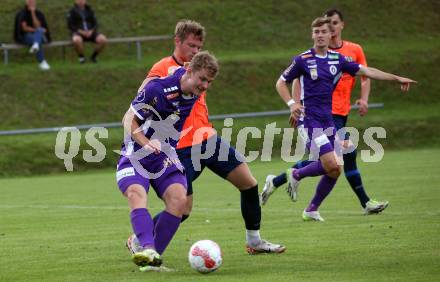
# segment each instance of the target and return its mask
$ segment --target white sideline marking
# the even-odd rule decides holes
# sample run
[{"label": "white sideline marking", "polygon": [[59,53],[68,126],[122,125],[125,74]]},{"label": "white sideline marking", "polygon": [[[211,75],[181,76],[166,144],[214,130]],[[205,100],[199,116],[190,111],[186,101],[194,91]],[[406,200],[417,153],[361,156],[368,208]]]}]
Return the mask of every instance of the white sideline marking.
[{"label": "white sideline marking", "polygon": [[[81,209],[87,209],[94,210],[98,209],[105,210],[129,210],[128,206],[93,206],[71,205],[8,205],[0,204],[0,209],[14,209],[18,208],[35,209],[74,209],[72,210]],[[396,216],[411,215],[422,215],[439,216],[440,212],[433,212],[429,211],[425,212],[392,212],[387,210],[383,213]],[[193,210],[195,211],[224,213],[225,212],[240,212],[240,208],[200,208],[194,207]],[[362,210],[357,211],[339,210],[324,210],[323,213],[326,214],[333,214],[356,215],[361,215],[363,214]],[[269,208],[265,207],[267,208],[262,208],[262,211],[268,210],[272,212],[294,215],[298,212],[302,212],[302,209],[295,211],[283,209],[278,210],[274,208]]]}]

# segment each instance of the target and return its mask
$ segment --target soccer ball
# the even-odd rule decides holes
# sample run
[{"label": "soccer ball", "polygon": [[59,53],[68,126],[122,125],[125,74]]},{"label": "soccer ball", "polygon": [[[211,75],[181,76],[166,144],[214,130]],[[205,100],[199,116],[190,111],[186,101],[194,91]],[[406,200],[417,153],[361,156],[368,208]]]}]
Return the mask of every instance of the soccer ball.
[{"label": "soccer ball", "polygon": [[201,273],[209,273],[214,271],[220,267],[222,263],[222,253],[220,248],[218,244],[211,240],[200,240],[193,244],[190,249],[188,256],[189,262],[192,268],[197,271]]}]

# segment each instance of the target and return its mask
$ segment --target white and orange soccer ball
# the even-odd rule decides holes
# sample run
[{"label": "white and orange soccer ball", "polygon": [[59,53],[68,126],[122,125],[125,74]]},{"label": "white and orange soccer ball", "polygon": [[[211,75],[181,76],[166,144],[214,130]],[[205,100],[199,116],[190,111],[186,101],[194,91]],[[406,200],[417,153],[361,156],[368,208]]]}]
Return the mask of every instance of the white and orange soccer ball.
[{"label": "white and orange soccer ball", "polygon": [[200,240],[193,244],[190,249],[188,256],[189,262],[192,268],[197,271],[201,273],[208,273],[212,272],[216,270],[221,266],[222,262],[222,253],[219,245],[211,240]]}]

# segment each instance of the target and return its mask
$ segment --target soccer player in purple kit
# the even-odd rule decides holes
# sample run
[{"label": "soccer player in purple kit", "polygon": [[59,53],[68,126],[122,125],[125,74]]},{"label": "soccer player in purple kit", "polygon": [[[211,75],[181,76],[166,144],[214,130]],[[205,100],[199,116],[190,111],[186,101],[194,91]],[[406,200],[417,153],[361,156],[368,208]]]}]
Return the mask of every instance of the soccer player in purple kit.
[{"label": "soccer player in purple kit", "polygon": [[[175,151],[178,135],[173,138],[173,131],[180,132],[185,118],[182,109],[191,108],[200,94],[207,90],[210,84],[216,77],[218,70],[218,64],[216,58],[207,52],[199,52],[191,61],[187,68],[178,68],[173,75],[165,78],[153,80],[141,89],[123,118],[123,122],[126,135],[121,151],[121,156],[118,162],[116,176],[119,189],[127,199],[129,204],[132,228],[138,239],[142,248],[132,255],[133,262],[140,266],[159,266],[163,263],[161,256],[179,227],[185,206],[187,183],[182,166]],[[165,208],[160,218],[155,224],[147,208],[147,197],[150,183],[158,196],[165,202]],[[163,132],[170,131],[169,138]],[[176,127],[171,130],[170,125]]]},{"label": "soccer player in purple kit", "polygon": [[[283,73],[276,83],[277,92],[290,108],[291,114],[291,123],[295,124],[299,121],[307,132],[307,147],[313,155],[315,153],[320,157],[303,168],[293,170],[291,174],[287,175],[290,183],[291,194],[296,195],[300,180],[306,177],[322,176],[317,186],[315,195],[309,205],[303,212],[303,218],[309,220],[324,221],[318,210],[319,206],[332,190],[340,174],[341,170],[338,159],[340,155],[335,150],[335,128],[332,116],[332,93],[338,81],[343,73],[368,77],[372,79],[396,81],[401,84],[401,91],[408,91],[411,83],[416,83],[412,80],[381,71],[377,69],[350,62],[343,56],[337,52],[329,50],[329,44],[332,36],[330,18],[320,17],[312,22],[312,38],[315,46],[300,55],[295,57],[290,65]],[[288,86],[296,78],[300,78],[303,104],[293,101]],[[266,186],[261,195],[264,204],[270,196],[276,189],[272,186]]]}]

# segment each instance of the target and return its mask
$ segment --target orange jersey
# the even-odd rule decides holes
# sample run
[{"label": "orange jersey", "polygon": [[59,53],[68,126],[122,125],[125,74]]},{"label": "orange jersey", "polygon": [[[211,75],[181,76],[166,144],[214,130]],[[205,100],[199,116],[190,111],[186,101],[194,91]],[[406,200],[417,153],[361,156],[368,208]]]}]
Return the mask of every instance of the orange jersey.
[{"label": "orange jersey", "polygon": [[[336,87],[333,93],[332,100],[332,113],[334,114],[346,116],[349,114],[350,108],[350,100],[351,92],[355,85],[356,78],[348,74],[344,73],[341,78]],[[347,41],[343,41],[342,47],[333,49],[334,48],[330,48],[330,49],[338,52],[345,56],[350,61],[356,62],[365,66],[367,66],[366,59],[362,47],[358,44]]]},{"label": "orange jersey", "polygon": [[[189,128],[192,128],[188,133],[180,137],[177,145],[177,149],[189,147],[195,144],[199,144],[210,137],[216,134],[216,133],[208,119],[208,110],[206,102],[206,92],[203,92],[195,103],[189,115],[186,119],[182,128],[182,132]],[[174,73],[174,71],[182,65],[177,62],[173,56],[166,57],[154,64],[147,76],[148,78],[155,77],[165,77]],[[203,134],[195,134],[198,129],[203,128]]]}]

